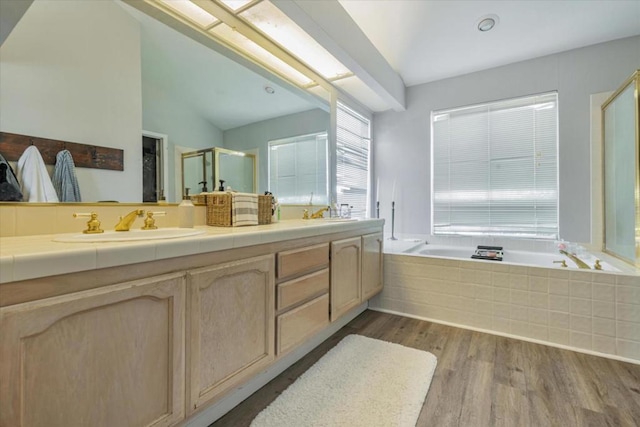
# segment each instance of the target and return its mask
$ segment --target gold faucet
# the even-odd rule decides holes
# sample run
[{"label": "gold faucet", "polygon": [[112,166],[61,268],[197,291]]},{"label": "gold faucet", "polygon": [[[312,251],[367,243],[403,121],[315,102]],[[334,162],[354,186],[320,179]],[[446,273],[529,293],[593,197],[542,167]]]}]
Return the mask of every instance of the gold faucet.
[{"label": "gold faucet", "polygon": [[568,257],[581,269],[592,269],[586,263],[581,260],[576,256],[567,252],[567,251],[563,250],[559,250],[560,253]]},{"label": "gold faucet", "polygon": [[98,214],[94,212],[89,213],[74,213],[73,216],[75,218],[90,218],[87,224],[87,228],[82,232],[85,234],[97,234],[105,232],[100,227],[101,223],[98,219]]},{"label": "gold faucet", "polygon": [[323,216],[324,212],[329,210],[329,207],[325,207],[320,209],[314,213],[311,214],[311,219],[318,219],[323,218]]},{"label": "gold faucet", "polygon": [[129,213],[123,217],[121,216],[119,221],[115,227],[115,231],[129,231],[131,226],[137,217],[142,217],[145,211],[141,209],[136,209]]},{"label": "gold faucet", "polygon": [[144,226],[140,229],[145,230],[149,230],[158,229],[158,228],[155,224],[155,220],[154,215],[158,216],[162,216],[166,215],[166,211],[156,211],[158,212],[147,211],[146,216],[144,220]]}]

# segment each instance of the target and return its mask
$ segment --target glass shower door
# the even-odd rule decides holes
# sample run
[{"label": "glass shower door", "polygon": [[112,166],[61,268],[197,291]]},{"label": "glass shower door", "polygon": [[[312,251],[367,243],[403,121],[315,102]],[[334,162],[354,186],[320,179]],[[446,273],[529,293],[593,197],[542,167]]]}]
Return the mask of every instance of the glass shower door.
[{"label": "glass shower door", "polygon": [[640,151],[638,115],[640,109],[638,97],[639,75],[637,71],[630,79],[603,104],[604,178],[604,251],[634,264],[640,264]]}]

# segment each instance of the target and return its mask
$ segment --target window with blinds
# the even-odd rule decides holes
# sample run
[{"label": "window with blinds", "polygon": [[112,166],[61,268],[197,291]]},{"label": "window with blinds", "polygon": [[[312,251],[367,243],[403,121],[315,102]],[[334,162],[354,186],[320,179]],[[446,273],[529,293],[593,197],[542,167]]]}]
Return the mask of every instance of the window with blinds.
[{"label": "window with blinds", "polygon": [[358,218],[368,218],[369,200],[368,194],[369,188],[370,121],[339,102],[337,108],[336,170],[336,193],[338,205],[347,204],[352,207],[351,216]]},{"label": "window with blinds", "polygon": [[328,142],[327,133],[325,132],[268,141],[269,188],[282,204],[308,204],[313,192],[313,205],[328,205]]},{"label": "window with blinds", "polygon": [[495,235],[553,239],[558,237],[558,97],[556,92],[473,106],[433,112],[431,116],[432,144],[432,229],[434,234]]}]

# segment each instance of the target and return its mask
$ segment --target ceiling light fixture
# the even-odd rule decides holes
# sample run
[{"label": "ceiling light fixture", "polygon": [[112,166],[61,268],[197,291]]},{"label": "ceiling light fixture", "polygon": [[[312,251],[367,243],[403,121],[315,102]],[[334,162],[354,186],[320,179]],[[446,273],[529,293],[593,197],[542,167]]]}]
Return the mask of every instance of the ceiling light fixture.
[{"label": "ceiling light fixture", "polygon": [[487,32],[494,28],[499,22],[499,18],[496,14],[491,14],[481,17],[477,22],[477,29],[482,32]]},{"label": "ceiling light fixture", "polygon": [[274,94],[275,92],[274,88],[270,86],[268,86],[268,85],[264,87],[265,92],[268,94]]},{"label": "ceiling light fixture", "polygon": [[223,44],[301,88],[308,89],[318,86],[330,91],[335,81],[353,76],[352,72],[298,26],[269,0],[145,0],[145,2],[180,20],[187,20],[186,24]]}]

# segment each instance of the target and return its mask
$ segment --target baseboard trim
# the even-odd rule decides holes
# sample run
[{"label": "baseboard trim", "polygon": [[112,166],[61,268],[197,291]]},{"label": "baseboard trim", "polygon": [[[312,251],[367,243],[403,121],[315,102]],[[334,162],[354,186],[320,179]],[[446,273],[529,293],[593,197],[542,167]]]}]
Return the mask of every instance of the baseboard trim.
[{"label": "baseboard trim", "polygon": [[590,355],[597,356],[619,361],[640,365],[640,360],[633,359],[611,354],[598,352],[590,350],[554,343],[547,341],[505,333],[493,330],[478,328],[446,321],[419,316],[387,309],[369,306],[369,310],[392,314],[404,317],[412,318],[464,329],[515,339],[567,350]]},{"label": "baseboard trim", "polygon": [[339,319],[332,323],[325,329],[317,334],[299,347],[288,354],[244,384],[214,404],[189,418],[183,422],[182,426],[195,427],[206,427],[220,418],[262,387],[311,351],[367,309],[368,302],[365,302],[350,311]]}]

